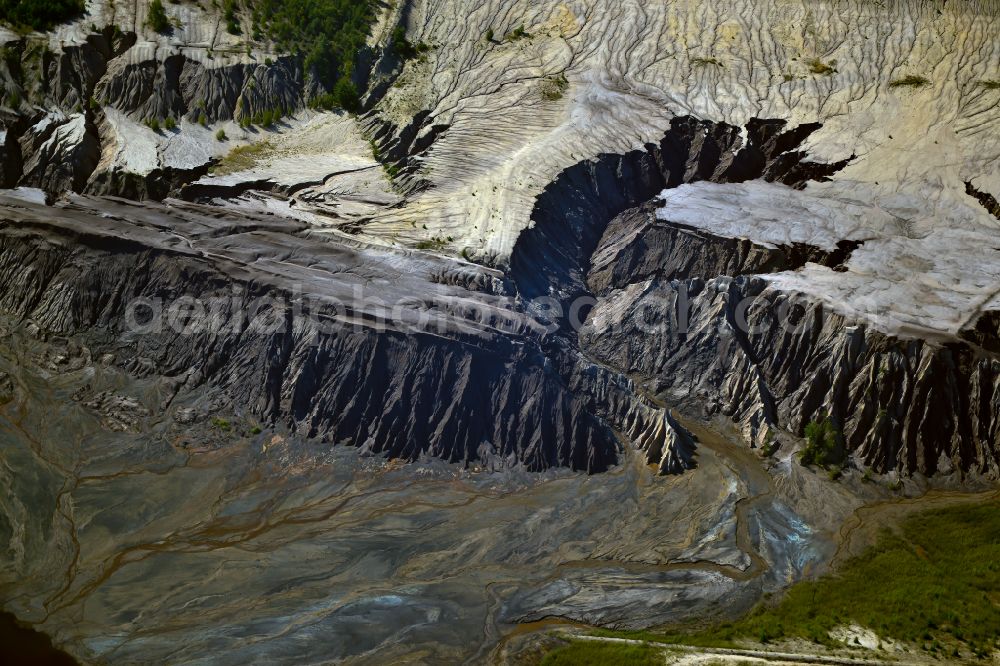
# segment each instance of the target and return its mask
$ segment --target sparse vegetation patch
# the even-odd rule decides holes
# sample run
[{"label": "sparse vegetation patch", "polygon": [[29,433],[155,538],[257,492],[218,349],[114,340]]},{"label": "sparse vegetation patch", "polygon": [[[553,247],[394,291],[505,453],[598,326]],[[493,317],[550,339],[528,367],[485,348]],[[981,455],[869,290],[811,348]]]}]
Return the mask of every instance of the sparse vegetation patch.
[{"label": "sparse vegetation patch", "polygon": [[909,75],[902,78],[891,81],[889,85],[890,88],[905,87],[922,87],[927,85],[931,82],[926,78],[921,76]]},{"label": "sparse vegetation patch", "polygon": [[235,147],[216,165],[209,171],[213,175],[224,175],[250,169],[258,163],[272,149],[272,145],[266,141]]},{"label": "sparse vegetation patch", "polygon": [[543,81],[541,91],[542,98],[548,101],[560,100],[568,87],[568,81],[563,73],[556,77],[546,77]]}]

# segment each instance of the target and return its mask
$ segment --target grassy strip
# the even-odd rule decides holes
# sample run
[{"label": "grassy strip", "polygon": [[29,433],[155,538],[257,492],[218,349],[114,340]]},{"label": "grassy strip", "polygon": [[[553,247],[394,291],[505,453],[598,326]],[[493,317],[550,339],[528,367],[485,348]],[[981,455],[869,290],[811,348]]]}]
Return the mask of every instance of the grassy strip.
[{"label": "grassy strip", "polygon": [[594,634],[699,646],[733,647],[748,640],[764,643],[787,638],[802,638],[824,645],[835,645],[828,633],[837,627],[855,623],[872,630],[882,638],[908,642],[940,658],[974,656],[982,659],[1000,645],[1000,502],[994,501],[923,512],[906,519],[897,532],[883,532],[877,544],[860,556],[845,563],[839,571],[815,581],[804,581],[792,586],[778,604],[762,604],[743,619],[704,630],[673,633],[598,631]]},{"label": "grassy strip", "polygon": [[622,644],[604,643],[589,641],[571,641],[569,645],[558,648],[546,654],[541,663],[542,666],[661,666],[664,662],[662,651],[652,647]]}]

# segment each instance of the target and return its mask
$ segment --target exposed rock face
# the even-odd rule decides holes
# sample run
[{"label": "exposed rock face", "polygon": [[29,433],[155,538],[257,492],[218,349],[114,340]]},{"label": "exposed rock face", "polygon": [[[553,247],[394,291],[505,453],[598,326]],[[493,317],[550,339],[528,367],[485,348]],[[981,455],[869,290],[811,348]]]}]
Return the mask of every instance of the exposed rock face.
[{"label": "exposed rock face", "polygon": [[182,55],[172,55],[162,61],[146,60],[134,63],[123,57],[109,64],[107,76],[97,82],[96,95],[105,102],[139,119],[151,118],[184,117],[196,122],[203,113],[208,121],[250,119],[261,112],[280,110],[286,113],[303,105],[303,77],[300,64],[296,58],[280,58],[273,64],[242,64],[209,68]]},{"label": "exposed rock face", "polygon": [[96,130],[86,114],[81,113],[64,120],[48,116],[41,118],[21,140],[20,151],[23,160],[22,173],[17,184],[42,189],[48,192],[82,191],[100,158],[100,144],[96,134]]},{"label": "exposed rock face", "polygon": [[[666,413],[635,396],[628,380],[586,362],[556,339],[547,341],[544,324],[524,313],[496,276],[477,268],[478,275],[461,281],[441,279],[443,262],[367,248],[355,249],[302,236],[303,225],[261,218],[232,218],[191,208],[169,210],[78,200],[52,220],[45,208],[7,209],[0,245],[3,289],[0,308],[50,333],[82,336],[98,355],[111,353],[121,367],[138,376],[157,374],[175,379],[179,391],[206,390],[218,400],[270,421],[283,421],[304,435],[411,460],[426,454],[456,462],[489,459],[537,470],[561,466],[599,472],[617,461],[619,446],[611,428],[627,433],[665,473],[690,467],[691,440]],[[128,306],[182,295],[212,303],[210,311],[166,325],[165,319],[141,320],[145,310]],[[299,286],[318,297],[300,311],[290,303]],[[406,285],[376,287],[370,280],[406,274]],[[289,259],[261,264],[257,259],[267,246]],[[110,422],[129,428],[128,420],[109,415]],[[383,303],[397,310],[391,318]],[[97,215],[108,211],[115,222]]]},{"label": "exposed rock face", "polygon": [[808,179],[823,179],[843,168],[851,158],[830,164],[810,163],[798,148],[819,125],[788,128],[783,121],[754,120],[742,131],[737,127],[684,117],[675,119],[659,144],[621,156],[610,155],[572,167],[561,173],[539,197],[532,214],[534,225],[519,236],[510,259],[510,268],[522,294],[532,297],[549,293],[549,288],[573,296],[585,291],[584,281],[590,258],[609,220],[620,212],[651,199],[663,189],[694,181],[739,182],[757,178],[799,186]]},{"label": "exposed rock face", "polygon": [[11,377],[6,373],[0,372],[0,405],[5,405],[14,399],[16,388]]},{"label": "exposed rock face", "polygon": [[839,241],[839,247],[832,251],[803,243],[775,246],[762,245],[745,238],[718,236],[704,230],[678,223],[657,220],[657,205],[650,203],[626,211],[612,220],[597,250],[591,258],[591,267],[587,277],[587,285],[593,293],[601,295],[654,277],[665,280],[722,275],[735,276],[795,269],[811,262],[830,267],[840,266],[859,241]]},{"label": "exposed rock face", "polygon": [[808,422],[829,416],[842,433],[845,447],[880,473],[893,470],[930,475],[942,470],[963,469],[996,476],[1000,468],[1000,361],[995,350],[997,311],[989,310],[959,336],[916,337],[891,333],[827,307],[811,296],[790,291],[766,275],[791,272],[810,260],[846,271],[851,265],[849,246],[830,250],[796,244],[784,246],[725,236],[671,222],[669,205],[656,216],[648,205],[625,212],[610,224],[594,255],[587,282],[599,300],[581,334],[581,347],[600,361],[636,379],[665,401],[709,414],[722,413],[740,423],[747,438],[758,446],[770,440],[775,426],[801,434]]},{"label": "exposed rock face", "polygon": [[[853,450],[872,449],[871,422],[850,427],[846,413],[818,405],[800,382],[766,366],[766,343],[790,350],[792,343],[717,332],[738,313],[709,298],[766,276],[766,288],[738,291],[765,312],[801,296],[805,311],[829,307],[844,326],[862,326],[874,336],[927,346],[910,365],[953,345],[991,363],[998,334],[990,255],[972,252],[977,270],[959,270],[959,250],[941,253],[950,265],[935,266],[935,239],[948,248],[974,248],[983,238],[982,210],[994,212],[996,182],[987,170],[997,142],[987,129],[995,114],[986,80],[995,52],[995,22],[976,32],[968,27],[987,11],[935,11],[916,1],[891,9],[849,4],[828,9],[818,24],[812,9],[708,5],[729,38],[710,54],[686,47],[704,32],[704,3],[673,3],[648,10],[627,4],[619,21],[600,20],[569,7],[538,3],[522,11],[529,35],[522,39],[484,40],[514,30],[508,10],[492,2],[460,22],[417,0],[386,10],[373,44],[397,23],[434,48],[405,64],[375,45],[361,58],[375,75],[365,102],[364,135],[347,159],[329,159],[268,157],[272,175],[248,167],[239,176],[208,179],[186,189],[184,196],[207,204],[225,198],[253,210],[279,210],[373,240],[462,255],[507,270],[505,275],[447,264],[420,273],[425,284],[504,300],[517,336],[550,322],[529,299],[553,295],[565,308],[577,297],[598,297],[591,321],[580,340],[564,321],[522,349],[519,342],[474,366],[501,395],[510,379],[495,363],[506,353],[523,368],[546,368],[516,390],[535,390],[566,421],[559,435],[539,435],[517,450],[496,442],[514,433],[438,424],[431,436],[404,425],[372,426],[390,450],[468,460],[483,447],[538,469],[555,463],[598,470],[614,459],[614,447],[593,434],[604,427],[624,433],[666,472],[690,465],[690,448],[650,396],[684,399],[685,389],[658,376],[676,355],[676,377],[716,373],[689,390],[715,396],[759,444],[772,426],[798,431],[823,408],[834,416]],[[220,153],[206,124],[296,108],[317,91],[296,57],[265,64],[242,52],[217,63],[199,25],[185,26],[180,42],[143,34],[140,19],[131,33],[109,28],[53,49],[29,47],[0,63],[0,73],[23,100],[5,119],[2,182],[40,187],[50,194],[71,191],[162,199],[204,170]],[[695,353],[661,341],[626,340],[622,331],[600,329],[595,322],[637,313],[638,304],[671,298],[681,283],[707,318]],[[659,208],[654,198],[663,191],[700,180],[732,185],[753,180],[809,188],[808,204],[793,210],[751,197],[760,190],[712,190],[688,207],[716,211],[728,226],[718,228],[695,216],[671,217],[676,199]],[[319,403],[347,407],[317,385],[300,404],[236,392],[227,400],[245,400],[270,419],[290,418],[302,431],[365,443],[360,422],[381,422],[370,414],[340,429],[324,421]],[[942,102],[916,120],[900,110],[920,105],[926,91],[893,87],[889,74],[934,54],[922,45],[929,30],[947,47],[938,71],[944,99],[966,99],[954,109]],[[907,461],[938,455],[915,432],[931,432],[911,411],[921,409],[919,390],[899,406],[897,442],[864,458],[887,469],[894,460],[910,471],[932,471],[935,463]],[[988,406],[977,407],[984,435],[970,439],[969,406],[957,404],[946,457],[967,468],[974,460],[960,451],[994,447]],[[902,325],[870,326],[854,298],[868,279],[884,305],[902,291]],[[374,166],[371,151],[395,181],[396,189],[358,186]],[[400,371],[427,355],[446,370],[448,358],[406,346],[382,360],[405,358]],[[911,298],[910,276],[944,274],[925,301]],[[742,375],[722,380],[719,358],[746,354]],[[847,206],[853,212],[824,233],[796,235],[796,228],[812,229]],[[190,129],[155,132],[138,121],[170,117]],[[977,140],[985,155],[945,161],[939,141],[965,155]],[[956,361],[956,387],[973,381],[970,363]],[[446,373],[419,390],[432,394],[460,376]],[[555,454],[550,450],[568,432],[581,448]],[[837,67],[803,65],[805,51],[822,55]],[[809,385],[836,385],[832,369],[810,376]],[[325,354],[334,360],[352,354],[338,337]],[[956,305],[938,303],[947,284],[958,284]],[[43,115],[26,110],[41,100],[65,112]],[[381,347],[358,345],[353,354],[380,359]],[[834,328],[813,342],[828,357]],[[279,375],[311,377],[317,372],[282,366]],[[611,368],[601,368],[580,354],[581,346]],[[457,449],[438,440],[462,432]],[[267,344],[299,349],[295,339]],[[839,54],[856,42],[861,53]],[[518,417],[537,426],[540,415]],[[873,54],[872,44],[893,46]]]},{"label": "exposed rock face", "polygon": [[[709,414],[721,413],[741,423],[748,440],[760,445],[771,439],[770,427],[784,427],[800,434],[808,422],[828,415],[842,432],[847,448],[879,472],[895,470],[928,474],[958,468],[997,475],[1000,429],[1000,360],[969,345],[901,340],[827,312],[817,305],[770,288],[760,277],[718,278],[670,283],[657,278],[612,293],[598,305],[581,336],[584,348],[604,363],[641,378],[663,398]],[[682,301],[689,303],[688,321],[677,320]]]},{"label": "exposed rock face", "polygon": [[1000,220],[1000,202],[990,194],[979,190],[973,186],[971,182],[966,182],[966,193],[976,198],[989,213]]}]

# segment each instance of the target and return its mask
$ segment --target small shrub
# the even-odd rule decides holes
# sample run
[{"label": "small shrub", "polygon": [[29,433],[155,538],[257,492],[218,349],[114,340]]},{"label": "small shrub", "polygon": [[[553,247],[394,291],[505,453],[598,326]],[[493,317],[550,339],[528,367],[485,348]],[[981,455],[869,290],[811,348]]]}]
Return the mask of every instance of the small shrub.
[{"label": "small shrub", "polygon": [[167,116],[164,122],[164,126],[166,130],[171,131],[176,128],[176,123],[172,116]]},{"label": "small shrub", "polygon": [[199,112],[197,123],[203,127],[207,127],[208,123],[208,118],[204,111]]},{"label": "small shrub", "polygon": [[902,78],[891,81],[889,85],[890,88],[905,87],[922,87],[927,85],[931,82],[926,78],[921,76],[909,75]]},{"label": "small shrub", "polygon": [[392,49],[404,60],[410,60],[429,50],[430,46],[422,42],[414,44],[407,40],[405,34],[405,28],[402,26],[397,26],[392,33]]},{"label": "small shrub", "polygon": [[713,57],[708,58],[702,57],[695,57],[691,59],[691,64],[697,66],[703,66],[712,65],[722,67],[721,62],[717,59]]},{"label": "small shrub", "polygon": [[419,241],[414,247],[419,250],[439,250],[445,247],[447,244],[446,240],[435,236],[428,240]]},{"label": "small shrub", "polygon": [[152,117],[147,119],[146,123],[149,128],[153,131],[159,133],[161,128],[160,122],[156,117]]},{"label": "small shrub", "polygon": [[988,90],[1000,90],[1000,81],[996,80],[984,80],[979,82],[980,85]]},{"label": "small shrub", "polygon": [[7,95],[6,102],[7,102],[7,106],[15,110],[19,108],[21,104],[21,98],[19,93],[15,90],[11,90]]},{"label": "small shrub", "polygon": [[492,28],[489,28],[486,32],[484,36],[486,41],[492,43],[494,40],[494,32]]},{"label": "small shrub", "polygon": [[212,427],[223,432],[229,432],[232,428],[231,423],[226,419],[217,417],[212,419]]},{"label": "small shrub", "polygon": [[265,58],[264,62],[265,66],[269,67],[273,65],[273,60],[269,57],[265,57]]},{"label": "small shrub", "polygon": [[219,129],[216,133],[215,137],[218,142],[224,142],[228,140],[228,138],[224,130],[225,129]]},{"label": "small shrub", "polygon": [[255,425],[250,428],[250,434],[253,435],[257,435],[261,433],[262,431],[261,427],[259,425]]},{"label": "small shrub", "polygon": [[823,62],[819,59],[815,58],[806,63],[811,73],[818,75],[831,75],[837,72],[836,65],[836,61],[832,61],[828,64]]},{"label": "small shrub", "polygon": [[532,36],[526,32],[524,26],[520,25],[512,31],[505,36],[505,40],[509,42],[513,42],[522,39],[530,38]]},{"label": "small shrub", "polygon": [[238,20],[236,16],[234,0],[226,0],[224,7],[224,18],[227,24],[227,32],[234,35],[240,35],[242,31]]},{"label": "small shrub", "polygon": [[149,6],[147,17],[147,25],[157,33],[166,34],[172,30],[172,25],[165,11],[162,0],[152,0]]}]

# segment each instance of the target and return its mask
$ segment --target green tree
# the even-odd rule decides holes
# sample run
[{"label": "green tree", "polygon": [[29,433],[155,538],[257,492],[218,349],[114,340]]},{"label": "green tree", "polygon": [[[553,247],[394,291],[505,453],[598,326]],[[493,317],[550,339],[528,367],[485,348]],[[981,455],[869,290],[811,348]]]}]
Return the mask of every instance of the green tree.
[{"label": "green tree", "polygon": [[349,112],[354,113],[358,111],[360,107],[360,100],[358,90],[350,78],[346,76],[342,76],[337,82],[334,87],[333,92],[334,101],[337,106]]},{"label": "green tree", "polygon": [[17,28],[26,28],[36,30],[48,30],[61,23],[65,22],[82,14],[84,10],[84,0],[0,0],[0,22],[6,23]]},{"label": "green tree", "polygon": [[224,4],[224,15],[227,25],[227,32],[234,35],[239,35],[242,31],[238,20],[236,16],[234,0],[227,0]]},{"label": "green tree", "polygon": [[305,54],[305,69],[329,90],[341,76],[348,76],[353,72],[356,55],[364,46],[379,5],[373,0],[257,0],[252,4],[253,29],[266,35],[279,51],[298,51]]},{"label": "green tree", "polygon": [[843,458],[843,453],[839,444],[840,434],[835,428],[832,422],[824,415],[819,421],[811,421],[805,428],[806,444],[801,453],[801,461],[803,465],[815,464],[825,466],[841,462]]},{"label": "green tree", "polygon": [[172,27],[163,5],[162,0],[152,0],[149,6],[147,18],[147,24],[155,31],[162,34],[170,31]]}]

